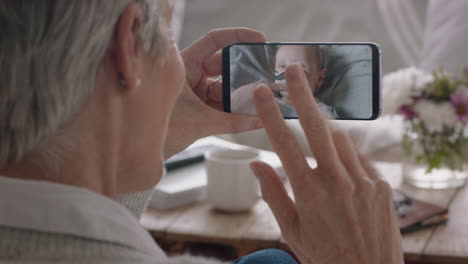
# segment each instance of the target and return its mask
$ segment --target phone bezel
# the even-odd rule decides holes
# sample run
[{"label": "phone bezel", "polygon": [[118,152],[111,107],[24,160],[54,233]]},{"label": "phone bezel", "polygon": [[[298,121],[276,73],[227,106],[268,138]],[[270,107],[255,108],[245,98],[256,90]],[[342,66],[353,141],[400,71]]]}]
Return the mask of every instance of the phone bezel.
[{"label": "phone bezel", "polygon": [[[368,118],[338,118],[334,120],[374,120],[380,117],[382,110],[382,87],[381,83],[382,79],[381,50],[378,44],[370,42],[267,42],[265,43],[237,43],[226,47],[222,49],[222,66],[223,94],[223,110],[226,112],[231,112],[230,87],[230,47],[237,45],[368,45],[372,51],[372,115]],[[287,119],[298,119],[296,118],[284,117]]]}]

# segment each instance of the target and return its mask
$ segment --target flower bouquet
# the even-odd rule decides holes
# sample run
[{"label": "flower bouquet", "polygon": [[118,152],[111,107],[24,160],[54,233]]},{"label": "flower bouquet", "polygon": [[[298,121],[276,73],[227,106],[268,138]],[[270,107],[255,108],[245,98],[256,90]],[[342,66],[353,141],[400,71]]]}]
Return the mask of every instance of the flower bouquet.
[{"label": "flower bouquet", "polygon": [[419,187],[436,188],[458,187],[466,182],[467,175],[466,166],[468,159],[468,139],[467,135],[468,117],[468,70],[464,71],[461,78],[441,70],[432,74],[416,68],[408,68],[387,75],[383,82],[387,93],[385,112],[403,114],[405,121],[405,129],[402,141],[402,148],[406,156],[403,168],[404,178],[406,182]]}]

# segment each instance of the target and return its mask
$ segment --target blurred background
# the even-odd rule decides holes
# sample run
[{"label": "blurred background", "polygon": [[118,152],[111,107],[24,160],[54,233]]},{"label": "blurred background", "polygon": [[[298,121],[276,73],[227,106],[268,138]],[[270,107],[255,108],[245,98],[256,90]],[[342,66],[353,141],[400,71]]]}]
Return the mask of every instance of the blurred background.
[{"label": "blurred background", "polygon": [[[374,42],[379,44],[382,50],[383,75],[411,66],[420,67],[425,70],[432,71],[443,67],[449,71],[460,71],[462,66],[468,61],[468,53],[464,51],[468,43],[468,26],[465,15],[468,11],[468,1],[462,0],[302,0],[235,0],[173,0],[175,5],[173,24],[173,30],[180,48],[185,48],[201,36],[213,29],[223,27],[247,27],[264,32],[269,41],[344,42]],[[370,127],[364,122],[342,121],[331,121],[334,125],[349,132],[363,153],[370,153],[393,144],[399,144],[401,137],[401,123],[398,117],[383,117]],[[266,149],[271,149],[262,130],[236,135],[222,136],[226,139]],[[303,138],[297,121],[287,121],[298,137]],[[385,141],[379,140],[386,137]]]},{"label": "blurred background", "polygon": [[[406,263],[468,263],[466,212],[467,191],[460,189],[436,190],[424,190],[401,184],[403,155],[401,145],[405,122],[403,116],[384,111],[399,103],[397,94],[407,87],[405,79],[416,79],[413,73],[420,70],[430,72],[444,69],[455,74],[463,72],[463,67],[468,66],[468,17],[468,0],[265,0],[172,0],[174,4],[172,29],[180,49],[184,49],[200,37],[213,29],[227,27],[247,27],[266,33],[268,41],[299,42],[375,42],[382,48],[384,115],[376,121],[330,121],[331,125],[348,133],[361,153],[380,163],[378,169],[394,188],[400,189],[414,198],[439,206],[443,209],[450,208],[450,222],[442,227],[403,236],[403,244]],[[266,242],[279,231],[266,210],[259,213],[258,207],[252,214],[255,221],[249,218],[249,214],[231,216],[211,213],[203,203],[171,211],[151,211],[142,221],[158,239],[174,236],[180,240],[181,232],[187,235],[186,240],[197,242],[196,235],[201,236],[211,243],[214,237],[222,238],[221,243],[207,247],[188,246],[203,253],[214,247],[212,254],[223,259],[231,259],[248,251],[232,252],[222,246],[224,242],[229,241],[245,227],[247,235]],[[200,189],[206,184],[204,164],[175,170],[159,184],[151,204],[155,208],[166,208],[170,202],[179,201],[171,197],[181,193],[186,196],[188,187],[180,182],[187,182]],[[267,150],[272,150],[264,130],[201,139],[198,146],[237,143]],[[287,124],[292,130],[306,154],[311,155],[301,127],[297,120],[288,120]],[[172,242],[165,244],[160,241],[161,245],[187,252],[187,248]],[[272,158],[269,162],[276,169],[281,170],[280,161]],[[170,228],[161,227],[161,221],[167,224]],[[440,112],[434,111],[434,116],[443,116]],[[402,74],[402,70],[414,67]],[[245,239],[239,245],[246,246]],[[204,148],[197,150],[203,154]],[[219,138],[231,141],[227,143]],[[193,199],[202,200],[201,196]],[[275,243],[267,246],[276,247]],[[419,215],[420,211],[413,209]]]},{"label": "blurred background", "polygon": [[268,41],[343,42],[377,42],[385,52],[383,54],[384,72],[393,71],[401,67],[417,64],[421,57],[421,48],[427,2],[423,0],[349,0],[345,1],[313,0],[293,0],[289,1],[273,0],[234,1],[230,0],[187,0],[185,4],[185,14],[180,39],[180,47],[184,48],[195,40],[202,34],[214,28],[240,26],[252,28],[266,33]]}]

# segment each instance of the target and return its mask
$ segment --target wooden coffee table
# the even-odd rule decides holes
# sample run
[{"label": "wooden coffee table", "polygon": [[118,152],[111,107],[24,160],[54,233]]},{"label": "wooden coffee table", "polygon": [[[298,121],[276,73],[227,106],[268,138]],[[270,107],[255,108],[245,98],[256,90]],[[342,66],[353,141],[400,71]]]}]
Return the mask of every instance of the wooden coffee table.
[{"label": "wooden coffee table", "polygon": [[[142,225],[147,229],[158,242],[168,245],[179,245],[186,242],[207,243],[227,245],[236,249],[239,256],[264,248],[277,248],[289,250],[282,237],[280,231],[271,211],[264,201],[260,199],[253,209],[249,212],[232,214],[215,211],[205,202],[201,202],[177,209],[164,211],[152,209],[148,209],[144,214],[141,221]],[[401,165],[398,161],[398,149],[394,148],[383,153],[377,153],[371,156],[387,161],[375,162],[375,165],[392,186],[400,188],[411,197],[449,208],[449,220],[447,224],[408,234],[403,236],[403,245],[405,260],[411,263],[468,263],[468,188],[444,190],[429,190],[419,189],[402,184]],[[286,185],[290,192],[290,186],[286,181]]]}]

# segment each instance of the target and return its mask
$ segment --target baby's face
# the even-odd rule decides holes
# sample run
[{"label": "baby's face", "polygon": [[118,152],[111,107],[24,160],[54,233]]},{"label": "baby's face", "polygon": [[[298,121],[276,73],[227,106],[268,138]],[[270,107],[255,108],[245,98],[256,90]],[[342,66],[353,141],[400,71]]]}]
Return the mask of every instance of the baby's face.
[{"label": "baby's face", "polygon": [[[276,54],[275,65],[275,74],[278,75],[284,72],[287,66],[292,64],[296,64],[301,65],[306,73],[309,83],[312,92],[315,92],[317,85],[318,87],[320,76],[320,71],[318,66],[316,53],[315,47],[311,46],[299,45],[284,45],[279,48]],[[276,83],[280,83],[282,81],[276,81]]]}]

